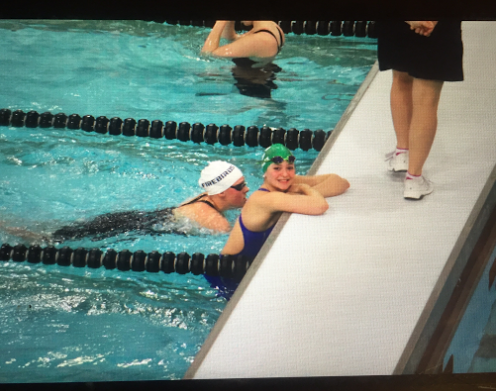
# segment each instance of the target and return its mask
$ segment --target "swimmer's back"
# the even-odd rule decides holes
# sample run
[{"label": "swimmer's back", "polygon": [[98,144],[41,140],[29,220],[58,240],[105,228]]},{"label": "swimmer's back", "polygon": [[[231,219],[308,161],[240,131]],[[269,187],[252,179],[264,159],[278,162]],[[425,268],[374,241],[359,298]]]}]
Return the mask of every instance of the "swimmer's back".
[{"label": "swimmer's back", "polygon": [[278,33],[279,37],[279,40],[277,37],[273,32],[266,28],[263,28],[253,32],[253,34],[263,33],[267,33],[273,36],[276,41],[278,48],[277,54],[278,53],[279,53],[281,49],[284,44],[284,35],[281,30],[279,26],[275,25],[275,27]]},{"label": "swimmer's back", "polygon": [[128,211],[103,214],[96,217],[89,221],[67,225],[59,229],[52,234],[52,240],[59,241],[79,239],[88,237],[92,237],[96,240],[106,238],[130,231],[139,231],[144,234],[150,234],[158,232],[153,228],[157,224],[161,224],[172,219],[174,207],[153,211]]}]

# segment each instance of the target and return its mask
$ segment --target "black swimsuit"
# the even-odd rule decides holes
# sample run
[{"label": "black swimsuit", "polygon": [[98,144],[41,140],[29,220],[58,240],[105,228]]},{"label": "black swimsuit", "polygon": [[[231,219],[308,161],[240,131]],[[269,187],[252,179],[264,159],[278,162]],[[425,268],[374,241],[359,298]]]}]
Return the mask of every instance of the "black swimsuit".
[{"label": "black swimsuit", "polygon": [[[52,240],[57,242],[74,239],[81,239],[87,237],[93,237],[93,240],[99,240],[132,231],[139,231],[140,234],[150,235],[168,233],[184,234],[184,232],[177,232],[171,227],[168,229],[164,229],[163,222],[172,222],[174,217],[173,212],[177,207],[170,207],[164,209],[153,211],[132,211],[109,213],[98,216],[89,221],[65,226],[59,229],[52,234]],[[206,195],[202,194],[179,206],[189,205],[196,202],[203,202],[217,210],[210,201],[200,199]],[[160,229],[155,229],[156,224],[160,225]]]},{"label": "black swimsuit", "polygon": [[[252,97],[263,98],[271,98],[271,91],[279,87],[272,81],[276,79],[275,73],[280,72],[282,69],[277,65],[272,63],[268,63],[261,67],[254,67],[252,66],[258,63],[247,57],[243,57],[239,58],[233,58],[232,60],[236,66],[232,70],[232,74],[236,81],[235,85],[241,94]],[[278,54],[283,44],[283,38],[280,30],[278,29],[281,45],[274,34],[270,31],[266,29],[262,29],[252,33],[255,34],[265,32],[271,34],[274,38],[278,46]]]},{"label": "black swimsuit", "polygon": [[207,200],[202,200],[201,198],[205,196],[205,194],[201,194],[191,200],[184,203],[179,206],[180,207],[192,204],[196,202],[201,202],[206,204],[210,206],[214,209],[217,210],[213,203]]}]

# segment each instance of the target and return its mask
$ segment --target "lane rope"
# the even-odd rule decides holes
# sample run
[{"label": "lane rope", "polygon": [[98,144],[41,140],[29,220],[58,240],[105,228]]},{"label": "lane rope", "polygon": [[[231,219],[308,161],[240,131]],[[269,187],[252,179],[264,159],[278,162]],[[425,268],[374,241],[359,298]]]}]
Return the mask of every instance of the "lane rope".
[{"label": "lane rope", "polygon": [[116,269],[120,271],[129,271],[157,273],[161,271],[167,274],[175,272],[179,274],[187,274],[215,276],[237,280],[241,279],[252,262],[251,258],[241,255],[236,256],[228,255],[210,254],[206,256],[198,252],[191,256],[185,252],[178,253],[153,251],[148,253],[141,250],[133,252],[126,249],[118,252],[113,249],[108,249],[105,253],[97,248],[89,249],[81,248],[73,249],[66,246],[58,249],[53,246],[47,246],[43,248],[38,245],[27,247],[21,243],[14,246],[5,243],[0,246],[0,261],[28,262],[34,264],[69,266],[80,268],[85,267],[96,269],[102,266],[109,270]]},{"label": "lane rope", "polygon": [[[285,34],[292,33],[296,35],[314,35],[329,36],[343,36],[348,37],[352,36],[361,37],[377,38],[376,21],[273,21],[279,25]],[[212,28],[216,22],[211,20],[203,21],[194,21],[154,20],[152,21],[163,24],[164,22],[171,25],[201,27]],[[235,30],[240,31],[247,31],[249,28],[241,24],[240,20],[235,22]]]},{"label": "lane rope", "polygon": [[159,139],[164,137],[169,140],[176,139],[184,142],[191,141],[199,144],[203,142],[213,145],[218,142],[223,146],[231,144],[238,147],[246,145],[250,147],[260,146],[266,148],[275,143],[281,143],[291,150],[299,148],[306,152],[312,148],[320,152],[332,131],[325,132],[321,129],[313,131],[306,129],[300,131],[294,128],[288,130],[278,128],[236,125],[233,129],[230,125],[218,126],[212,123],[207,125],[200,123],[191,124],[187,122],[182,122],[178,124],[174,121],[168,121],[164,124],[161,120],[150,121],[146,119],[136,120],[132,118],[122,119],[118,117],[108,118],[104,116],[95,117],[91,115],[81,116],[77,114],[67,115],[63,113],[54,114],[47,112],[40,114],[35,111],[25,112],[21,110],[0,109],[0,126],[11,126],[15,127],[68,129],[75,130],[81,129],[87,132],[95,132],[101,134],[147,137]]}]

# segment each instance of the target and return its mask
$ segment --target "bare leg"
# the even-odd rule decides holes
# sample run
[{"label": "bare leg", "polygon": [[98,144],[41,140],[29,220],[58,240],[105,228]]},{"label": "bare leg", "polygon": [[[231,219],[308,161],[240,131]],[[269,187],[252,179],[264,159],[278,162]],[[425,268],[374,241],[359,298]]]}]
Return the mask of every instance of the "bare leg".
[{"label": "bare leg", "polygon": [[413,175],[421,175],[423,166],[428,156],[433,143],[437,128],[437,113],[440,96],[443,84],[442,81],[419,79],[414,79],[412,93],[413,105],[413,109],[410,126],[409,139],[409,163],[408,172]]},{"label": "bare leg", "polygon": [[393,70],[393,81],[391,90],[390,101],[393,124],[397,140],[397,148],[405,149],[409,149],[409,133],[412,117],[413,108],[412,91],[414,78],[404,72]]}]

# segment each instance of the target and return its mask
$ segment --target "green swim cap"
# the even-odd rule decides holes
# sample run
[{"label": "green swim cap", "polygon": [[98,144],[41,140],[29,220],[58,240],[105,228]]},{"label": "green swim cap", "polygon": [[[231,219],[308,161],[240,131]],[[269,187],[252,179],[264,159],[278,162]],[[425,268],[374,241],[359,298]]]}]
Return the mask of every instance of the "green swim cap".
[{"label": "green swim cap", "polygon": [[[274,144],[269,147],[265,149],[264,154],[262,158],[262,169],[264,173],[265,173],[269,166],[273,163],[282,163],[282,160],[285,160],[291,163],[293,163],[295,159],[290,150],[282,144]],[[280,162],[274,162],[273,159],[277,157],[282,158]],[[292,157],[292,159],[289,158]]]}]

